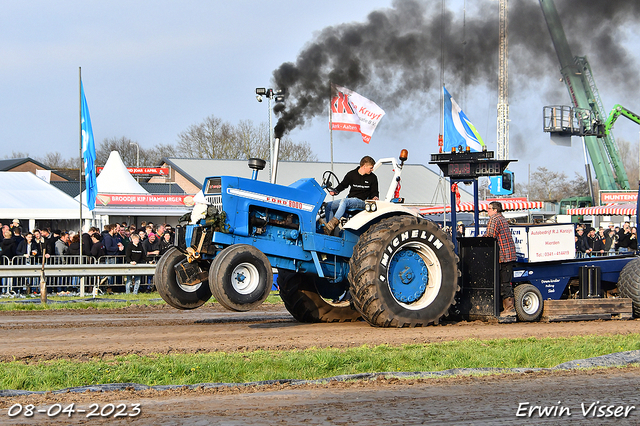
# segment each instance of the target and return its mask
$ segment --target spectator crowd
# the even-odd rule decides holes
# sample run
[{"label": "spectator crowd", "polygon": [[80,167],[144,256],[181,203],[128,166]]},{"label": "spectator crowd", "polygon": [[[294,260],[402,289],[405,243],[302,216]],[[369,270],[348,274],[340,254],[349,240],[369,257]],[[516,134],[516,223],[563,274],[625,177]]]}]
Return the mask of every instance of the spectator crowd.
[{"label": "spectator crowd", "polygon": [[576,227],[575,241],[576,257],[606,256],[619,253],[634,252],[638,249],[637,236],[637,228],[630,226],[630,222],[625,222],[622,227],[616,226],[610,224],[606,227],[601,226],[597,229],[579,223]]},{"label": "spectator crowd", "polygon": [[[0,224],[0,258],[5,264],[13,261],[16,256],[26,264],[42,264],[43,258],[49,263],[57,257],[65,262],[73,256],[78,256],[81,249],[83,256],[95,258],[97,262],[108,263],[126,263],[131,264],[154,263],[174,244],[174,229],[168,224],[155,225],[151,222],[142,222],[139,227],[122,223],[106,224],[102,231],[92,226],[86,233],[46,228],[23,232],[18,219],[14,219],[11,225]],[[144,290],[153,290],[152,277],[133,276],[124,278],[120,277],[105,277],[109,284],[107,291],[124,291],[129,294],[133,283],[133,293],[137,294],[142,283]],[[26,279],[27,283],[13,290],[17,292],[35,293],[33,283]],[[6,293],[10,291],[7,279],[3,279],[1,292]]]}]

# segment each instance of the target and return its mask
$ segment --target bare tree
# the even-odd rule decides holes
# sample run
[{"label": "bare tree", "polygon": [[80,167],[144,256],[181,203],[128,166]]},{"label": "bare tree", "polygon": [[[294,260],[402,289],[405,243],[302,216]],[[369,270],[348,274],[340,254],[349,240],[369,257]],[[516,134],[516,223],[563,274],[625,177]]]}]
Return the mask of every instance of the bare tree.
[{"label": "bare tree", "polygon": [[567,198],[568,188],[567,175],[563,172],[557,172],[551,171],[544,167],[538,167],[536,171],[532,172],[530,182],[527,186],[527,193],[530,200],[553,201],[558,201],[563,198]]},{"label": "bare tree", "polygon": [[[125,166],[130,167],[136,166],[138,161],[140,166],[149,166],[156,165],[159,161],[161,157],[154,149],[146,149],[142,147],[135,141],[123,136],[119,138],[114,137],[110,138],[105,138],[99,145],[96,151],[96,165],[104,165],[108,159],[111,151],[118,151]],[[171,145],[159,145],[163,150],[169,152],[171,156],[173,153]]]},{"label": "bare tree", "polygon": [[176,157],[176,147],[171,144],[159,144],[151,150],[145,150],[149,159],[148,165],[159,165],[162,159],[165,158]]},{"label": "bare tree", "polygon": [[589,190],[588,183],[585,177],[576,172],[575,173],[574,179],[568,182],[567,189],[567,193],[564,197],[585,196],[590,196]]},{"label": "bare tree", "polygon": [[279,159],[287,161],[317,161],[317,156],[313,152],[309,143],[305,141],[298,143],[294,143],[287,135],[280,141],[280,148]]},{"label": "bare tree", "polygon": [[267,159],[269,156],[269,144],[264,142],[269,140],[268,131],[266,124],[255,126],[251,120],[244,120],[239,122],[238,126],[236,128],[236,136],[241,148],[240,147],[241,156],[238,158],[253,158],[251,157]]},{"label": "bare tree", "polygon": [[44,156],[37,159],[39,161],[49,168],[53,170],[57,170],[78,169],[80,162],[79,158],[64,159],[59,152],[47,152]]},{"label": "bare tree", "polygon": [[639,164],[638,160],[639,156],[639,147],[637,142],[632,142],[622,139],[617,139],[618,151],[623,163],[630,185],[632,189],[638,189],[639,171]]},{"label": "bare tree", "polygon": [[[238,125],[234,126],[214,116],[209,116],[201,123],[190,126],[187,130],[179,134],[179,138],[176,149],[176,154],[190,158],[233,159],[245,159],[255,157],[269,159],[269,133],[267,124],[254,125],[250,120],[240,121]],[[305,142],[299,143],[293,142],[290,137],[283,137],[280,143],[279,159],[297,161],[316,161],[317,157],[313,153],[309,144]]]},{"label": "bare tree", "polygon": [[238,152],[233,150],[235,136],[231,125],[214,116],[208,116],[202,123],[192,125],[185,131],[181,132],[178,136],[177,151],[186,157],[191,158],[235,158]]},{"label": "bare tree", "polygon": [[29,157],[29,156],[28,152],[20,152],[12,151],[12,152],[11,156],[5,155],[4,159],[12,159],[25,158]]},{"label": "bare tree", "polygon": [[531,200],[552,201],[558,201],[564,198],[579,196],[589,196],[589,192],[588,183],[583,175],[576,173],[573,180],[569,180],[565,173],[552,171],[544,167],[538,167],[535,171],[531,173],[530,182],[528,185],[523,185],[526,193]]}]

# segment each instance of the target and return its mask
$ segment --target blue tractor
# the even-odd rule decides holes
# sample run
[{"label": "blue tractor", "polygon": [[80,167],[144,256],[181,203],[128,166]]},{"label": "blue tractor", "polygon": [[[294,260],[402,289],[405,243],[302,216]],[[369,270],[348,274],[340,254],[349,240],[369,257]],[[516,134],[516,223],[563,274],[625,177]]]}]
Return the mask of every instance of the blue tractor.
[{"label": "blue tractor", "polygon": [[[355,212],[330,235],[325,235],[321,218],[327,189],[333,188],[339,179],[330,171],[324,172],[322,185],[312,178],[301,179],[288,186],[257,181],[258,171],[264,169],[265,161],[251,158],[248,165],[253,169],[252,179],[229,176],[216,176],[207,178],[186,226],[176,240],[176,245],[163,255],[156,268],[155,283],[162,298],[170,305],[179,309],[195,309],[213,297],[229,310],[247,311],[263,303],[271,291],[275,268],[281,297],[288,311],[300,322],[338,322],[362,319],[377,327],[411,327],[437,323],[455,301],[458,284],[458,260],[449,236],[434,223],[421,217],[417,212],[391,200],[393,192],[391,185],[385,201],[367,201],[365,211]],[[407,154],[404,150],[399,164],[393,159],[380,160],[376,165],[393,160],[397,182]]]}]

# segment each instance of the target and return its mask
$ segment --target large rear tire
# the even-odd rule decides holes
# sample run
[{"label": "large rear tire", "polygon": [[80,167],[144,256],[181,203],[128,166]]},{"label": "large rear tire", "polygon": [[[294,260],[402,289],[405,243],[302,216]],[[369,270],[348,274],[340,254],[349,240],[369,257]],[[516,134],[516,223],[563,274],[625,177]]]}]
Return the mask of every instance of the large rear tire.
[{"label": "large rear tire", "polygon": [[544,304],[541,293],[538,288],[530,284],[521,284],[514,288],[515,309],[519,320],[527,322],[535,321],[539,319],[542,313]]},{"label": "large rear tire", "polygon": [[407,327],[422,326],[437,322],[455,302],[455,294],[459,289],[457,260],[452,243],[448,237],[435,223],[412,216],[396,216],[377,223],[364,233],[354,248],[354,253],[350,261],[349,280],[351,284],[351,293],[355,307],[371,325],[383,327]]},{"label": "large rear tire", "polygon": [[[362,315],[355,310],[348,300],[335,302],[323,297],[318,288],[329,284],[327,280],[311,274],[295,273],[279,270],[277,282],[280,289],[280,295],[286,308],[297,321],[306,323],[331,322],[344,322],[357,321]],[[348,289],[348,285],[344,285],[344,292]]]},{"label": "large rear tire", "polygon": [[640,258],[636,258],[624,266],[620,274],[617,286],[621,296],[629,298],[632,300],[633,308],[633,313],[635,317],[640,317]]},{"label": "large rear tire", "polygon": [[157,264],[154,279],[155,286],[163,300],[172,307],[185,310],[198,308],[208,301],[212,295],[206,282],[197,284],[193,286],[182,285],[177,282],[175,269],[173,267],[185,259],[185,255],[176,248],[172,247],[161,257]]},{"label": "large rear tire", "polygon": [[273,275],[270,263],[266,255],[256,248],[245,244],[235,244],[224,249],[215,257],[209,272],[209,284],[210,290],[215,299],[227,309],[242,312],[251,310],[264,302],[270,293],[273,282]]}]

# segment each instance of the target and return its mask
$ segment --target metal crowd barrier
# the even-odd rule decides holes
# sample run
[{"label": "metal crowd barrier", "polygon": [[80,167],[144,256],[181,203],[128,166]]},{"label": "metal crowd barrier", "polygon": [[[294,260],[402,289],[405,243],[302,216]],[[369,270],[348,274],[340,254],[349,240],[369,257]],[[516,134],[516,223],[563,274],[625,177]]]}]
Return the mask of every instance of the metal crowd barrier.
[{"label": "metal crowd barrier", "polygon": [[[124,262],[124,256],[104,256],[96,259],[90,256],[82,256],[82,263],[78,255],[66,255],[62,256],[51,256],[45,259],[44,272],[48,294],[60,292],[79,293],[91,292],[93,286],[99,285],[103,288],[110,287],[114,290],[124,292],[126,282],[132,276],[141,276],[141,287],[152,285],[155,272],[155,258],[149,263],[132,265]],[[40,291],[40,279],[42,272],[42,257],[34,257],[16,256],[10,259],[5,256],[0,256],[0,294],[27,293],[31,294]]]},{"label": "metal crowd barrier", "polygon": [[634,252],[631,250],[628,252],[620,252],[617,250],[614,251],[609,251],[602,253],[597,252],[593,253],[589,253],[589,254],[577,251],[576,252],[576,258],[582,258],[599,257],[616,256],[622,254],[626,254]]}]

